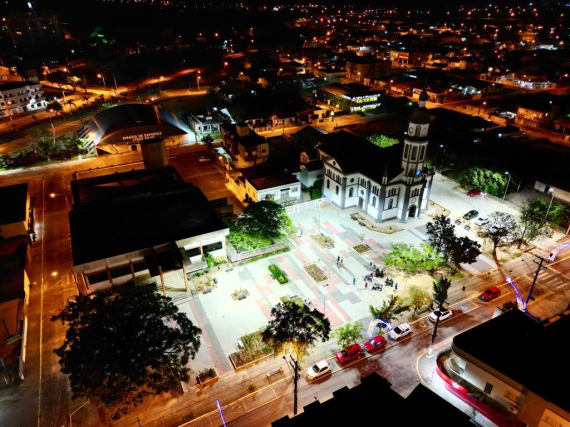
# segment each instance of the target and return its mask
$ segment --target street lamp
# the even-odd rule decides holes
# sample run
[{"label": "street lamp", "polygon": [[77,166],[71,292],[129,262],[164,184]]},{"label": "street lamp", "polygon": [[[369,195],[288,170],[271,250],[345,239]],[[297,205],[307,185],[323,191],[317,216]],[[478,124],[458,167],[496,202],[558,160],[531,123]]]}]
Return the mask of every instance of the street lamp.
[{"label": "street lamp", "polygon": [[511,174],[507,171],[504,173],[508,175],[508,180],[505,190],[503,200],[505,200],[507,193],[511,178]]},{"label": "street lamp", "polygon": [[[480,115],[480,110],[482,105],[485,106],[487,106],[485,105],[487,104],[485,100],[483,103],[479,105],[478,114],[478,118]],[[486,109],[486,107],[484,110],[485,113]]]},{"label": "street lamp", "polygon": [[161,93],[161,81],[165,79],[163,78],[165,77],[161,76],[160,77],[158,80],[159,89],[159,93]]},{"label": "street lamp", "polygon": [[484,197],[488,194],[487,193],[481,192],[481,198],[479,212],[481,216],[482,209],[482,205]]},{"label": "street lamp", "polygon": [[546,222],[553,200],[554,194],[555,194],[554,190],[550,189],[549,188],[548,194],[552,195],[551,196],[551,199],[545,216],[545,220]]},{"label": "street lamp", "polygon": [[279,68],[279,74],[278,74],[280,77],[283,70],[282,68]]},{"label": "street lamp", "polygon": [[[326,291],[323,291],[324,296],[323,311],[323,316],[325,315],[326,311]],[[324,288],[328,287],[330,285],[328,284],[324,284],[323,287]]]},{"label": "street lamp", "polygon": [[106,89],[106,83],[104,75],[102,73],[98,73],[97,76],[100,79],[102,79],[105,89]]},{"label": "street lamp", "polygon": [[[437,169],[437,164],[439,149],[436,153],[435,160],[435,166]],[[441,144],[440,143],[439,148],[443,149],[445,147],[443,146],[445,145]]]}]

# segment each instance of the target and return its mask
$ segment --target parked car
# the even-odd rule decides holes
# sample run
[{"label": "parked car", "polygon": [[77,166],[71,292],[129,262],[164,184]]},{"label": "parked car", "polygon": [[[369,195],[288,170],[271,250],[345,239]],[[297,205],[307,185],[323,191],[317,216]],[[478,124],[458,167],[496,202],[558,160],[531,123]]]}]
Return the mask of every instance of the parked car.
[{"label": "parked car", "polygon": [[310,368],[308,370],[306,375],[308,380],[312,381],[332,373],[331,365],[325,360],[321,360],[314,365]]},{"label": "parked car", "polygon": [[472,189],[466,194],[470,197],[474,197],[477,196],[481,194],[481,191],[477,189]]},{"label": "parked car", "polygon": [[478,215],[479,212],[476,210],[472,210],[468,212],[462,217],[465,218],[463,219],[470,220]]},{"label": "parked car", "polygon": [[209,157],[203,156],[198,159],[198,160],[200,163],[209,162],[212,160]]},{"label": "parked car", "polygon": [[361,346],[358,344],[352,344],[352,345],[336,354],[337,361],[341,364],[344,364],[357,359],[364,355]]},{"label": "parked car", "polygon": [[482,226],[488,223],[489,222],[489,218],[487,217],[479,217],[474,221],[475,225],[480,226]]},{"label": "parked car", "polygon": [[452,310],[448,308],[445,308],[441,310],[441,314],[439,309],[434,310],[429,316],[429,320],[436,323],[438,314],[439,314],[439,320],[440,322],[449,318],[453,315],[453,314]]},{"label": "parked car", "polygon": [[491,287],[487,289],[478,297],[483,301],[487,302],[493,300],[497,298],[501,295],[501,290],[497,287]]},{"label": "parked car", "polygon": [[377,351],[386,347],[387,343],[387,341],[385,337],[381,335],[376,335],[376,336],[372,338],[364,343],[364,347],[367,352],[372,353]]},{"label": "parked car", "polygon": [[394,340],[398,340],[403,337],[411,333],[411,329],[408,323],[403,323],[393,328],[389,333],[389,337]]}]

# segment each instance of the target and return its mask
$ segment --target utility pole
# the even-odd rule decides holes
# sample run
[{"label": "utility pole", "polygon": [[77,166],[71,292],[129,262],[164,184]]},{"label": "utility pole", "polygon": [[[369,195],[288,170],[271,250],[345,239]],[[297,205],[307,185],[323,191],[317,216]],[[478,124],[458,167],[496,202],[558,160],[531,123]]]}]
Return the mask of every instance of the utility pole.
[{"label": "utility pole", "polygon": [[[293,358],[290,354],[289,356],[291,360],[292,361],[288,361],[289,365],[294,369],[294,416],[298,415],[297,414],[298,401],[297,397],[298,389],[298,381],[300,377],[298,373],[299,372],[299,368],[297,360],[293,359]],[[286,356],[282,357],[287,361]]]},{"label": "utility pole", "polygon": [[538,267],[530,289],[526,299],[524,307],[525,307],[525,312],[529,301],[532,298],[534,300],[531,295],[533,291],[535,285],[540,271],[542,268],[547,269],[549,268],[543,265],[544,260],[545,262],[545,258],[537,256],[540,260],[540,263],[535,260],[532,261],[539,266]]}]

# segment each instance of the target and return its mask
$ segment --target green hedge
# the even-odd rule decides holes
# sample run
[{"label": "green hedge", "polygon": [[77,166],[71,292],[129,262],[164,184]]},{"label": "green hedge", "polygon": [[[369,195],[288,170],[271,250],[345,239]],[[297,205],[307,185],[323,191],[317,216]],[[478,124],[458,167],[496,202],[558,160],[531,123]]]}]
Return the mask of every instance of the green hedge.
[{"label": "green hedge", "polygon": [[270,264],[268,268],[269,270],[273,275],[275,279],[279,281],[280,284],[284,284],[288,283],[288,279],[282,271],[274,264]]}]

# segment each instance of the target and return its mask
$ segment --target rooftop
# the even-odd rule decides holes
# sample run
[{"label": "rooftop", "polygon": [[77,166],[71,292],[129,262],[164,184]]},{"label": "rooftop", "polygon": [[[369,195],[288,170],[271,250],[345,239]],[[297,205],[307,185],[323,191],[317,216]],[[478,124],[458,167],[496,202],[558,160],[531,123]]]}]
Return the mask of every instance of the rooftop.
[{"label": "rooftop", "polygon": [[494,371],[521,385],[544,399],[553,403],[566,411],[570,411],[570,395],[567,391],[567,385],[570,381],[570,372],[567,368],[567,342],[564,338],[570,336],[570,316],[564,316],[548,326],[542,326],[520,310],[512,310],[475,327],[454,337],[452,349],[460,356],[490,372]]},{"label": "rooftop", "polygon": [[29,241],[27,236],[12,237],[14,238],[0,240],[0,303],[14,300],[20,298],[24,295],[24,274],[26,259],[26,252]]},{"label": "rooftop", "polygon": [[334,84],[325,85],[318,89],[338,96],[342,96],[353,97],[363,95],[371,95],[377,93],[370,90],[371,89],[367,86],[356,83],[341,84],[337,83],[332,83]]},{"label": "rooftop", "polygon": [[297,183],[298,179],[291,174],[278,174],[280,175],[261,176],[249,180],[252,184],[257,190],[261,190],[268,189],[290,184]]},{"label": "rooftop", "polygon": [[[170,189],[162,180],[154,187],[148,181],[137,184],[132,191],[115,193],[115,189],[105,192],[97,186],[103,185],[108,176],[91,179],[93,191],[85,204],[69,213],[74,265],[79,265],[161,245],[208,233],[227,229],[226,225],[217,214],[200,189],[189,184],[181,184],[175,176],[173,180],[174,184]],[[115,183],[124,182],[135,182],[132,171],[113,175]],[[87,185],[82,185],[84,193]]]},{"label": "rooftop", "polygon": [[0,92],[8,90],[11,90],[25,87],[26,86],[33,86],[40,85],[40,83],[33,82],[29,81],[20,81],[18,82],[11,82],[0,84]]},{"label": "rooftop", "polygon": [[26,220],[26,210],[27,202],[28,186],[27,182],[22,184],[12,185],[13,186],[0,187],[0,200],[2,204],[2,208],[0,210],[0,225],[15,223]]}]

